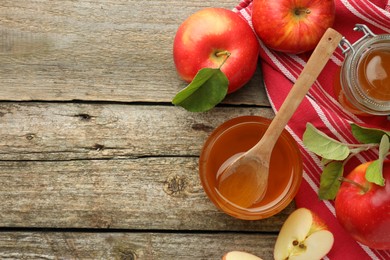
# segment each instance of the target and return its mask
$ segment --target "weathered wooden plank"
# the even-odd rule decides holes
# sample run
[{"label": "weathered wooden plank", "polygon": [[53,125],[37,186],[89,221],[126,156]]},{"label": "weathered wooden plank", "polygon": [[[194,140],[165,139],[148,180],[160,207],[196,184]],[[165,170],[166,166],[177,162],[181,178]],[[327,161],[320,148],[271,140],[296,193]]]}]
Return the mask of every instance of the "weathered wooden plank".
[{"label": "weathered wooden plank", "polygon": [[243,107],[218,107],[206,113],[191,113],[177,107],[169,106],[155,106],[111,104],[25,103],[0,103],[0,160],[58,160],[100,158],[140,157],[145,156],[198,156],[205,140],[213,129],[228,119],[242,115],[259,115],[269,118],[273,116],[271,108]]},{"label": "weathered wooden plank", "polygon": [[[201,0],[191,1],[172,0],[138,1],[105,0],[93,1],[85,0],[81,1],[65,0],[48,1],[42,0],[27,1],[21,0],[2,0],[0,4],[0,94],[0,100],[74,100],[140,102],[156,101],[161,102],[169,102],[177,92],[186,85],[177,75],[174,66],[172,55],[173,40],[177,29],[181,22],[191,14],[205,7],[223,7],[231,9],[237,4],[238,0],[205,1]],[[243,91],[228,98],[226,102],[249,104],[269,105],[261,82],[260,69],[257,75]]]},{"label": "weathered wooden plank", "polygon": [[224,253],[234,250],[239,250],[246,251],[259,256],[265,260],[269,260],[273,259],[272,254],[276,235],[242,234],[223,233],[217,234],[190,234],[148,233],[52,233],[31,232],[10,233],[0,233],[0,259],[92,259],[96,260],[105,259],[146,259],[144,260],[201,259],[207,260],[214,259],[221,259]]},{"label": "weathered wooden plank", "polygon": [[[242,115],[259,115],[269,118],[273,117],[263,86],[260,67],[250,83],[241,90],[227,97],[223,103],[252,105],[245,107],[218,107],[207,113],[196,114],[168,105],[175,93],[186,85],[176,74],[172,58],[172,43],[177,28],[186,17],[200,9],[212,6],[231,8],[238,4],[237,0],[204,1],[156,0],[147,1],[123,0],[30,0],[1,0],[0,8],[0,101],[0,111],[0,228],[0,259],[218,259],[226,252],[232,250],[244,250],[270,260],[276,235],[285,219],[294,209],[293,203],[281,213],[271,218],[259,221],[244,221],[233,218],[219,211],[208,199],[201,186],[198,176],[198,156],[204,141],[214,128],[228,119]],[[23,232],[30,228],[48,229],[52,232]],[[91,229],[95,232],[65,232],[70,229]]]},{"label": "weathered wooden plank", "polygon": [[215,208],[203,191],[198,175],[198,158],[160,157],[150,158],[111,160],[32,161],[0,161],[0,227],[88,228],[107,228],[141,230],[199,230],[262,231],[278,231],[286,217],[294,208],[293,204],[276,216],[261,221],[242,221],[226,215]]}]

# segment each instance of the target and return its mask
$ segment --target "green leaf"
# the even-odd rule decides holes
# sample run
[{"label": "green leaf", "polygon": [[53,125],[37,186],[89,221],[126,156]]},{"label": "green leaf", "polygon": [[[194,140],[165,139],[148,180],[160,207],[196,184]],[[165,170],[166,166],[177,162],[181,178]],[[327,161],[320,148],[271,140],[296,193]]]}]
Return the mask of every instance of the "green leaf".
[{"label": "green leaf", "polygon": [[370,164],[367,168],[365,178],[366,176],[367,181],[374,183],[380,186],[384,186],[385,185],[385,181],[382,174],[382,169],[383,165],[382,164],[379,160],[376,160]]},{"label": "green leaf", "polygon": [[319,197],[322,200],[332,200],[336,198],[336,196],[341,184],[339,178],[343,176],[343,170],[344,170],[342,162],[335,161],[330,163],[325,167],[321,176],[320,182]]},{"label": "green leaf", "polygon": [[[350,153],[355,154],[357,154],[363,151],[366,151],[374,147],[375,146],[370,146],[370,144],[356,145],[355,147],[353,144],[349,145],[352,146],[350,149]],[[354,147],[353,149],[352,147]]]},{"label": "green leaf", "polygon": [[384,134],[388,136],[390,136],[390,131],[386,131],[381,129],[373,128],[371,128],[360,126],[352,122],[351,127],[352,133],[357,140],[361,143],[366,143],[364,144],[373,143],[380,143],[381,139]]},{"label": "green leaf", "polygon": [[321,158],[321,163],[322,165],[326,165],[333,161],[334,160],[330,160],[323,158]]},{"label": "green leaf", "polygon": [[172,101],[173,104],[180,106],[191,112],[204,112],[209,110],[222,101],[225,97],[227,93],[228,87],[229,82],[226,76],[219,68],[215,69],[209,68],[202,68],[196,75],[190,84],[175,96]]},{"label": "green leaf", "polygon": [[365,176],[368,181],[374,183],[378,185],[383,186],[385,185],[385,180],[383,177],[383,163],[386,157],[389,152],[390,147],[389,138],[387,135],[383,135],[380,142],[379,153],[379,158],[369,165],[366,171],[366,175]]},{"label": "green leaf", "polygon": [[324,133],[317,129],[311,124],[307,123],[305,132],[303,136],[303,142],[306,147],[311,151],[322,157],[323,159],[330,160],[343,160],[347,158],[350,153],[349,149],[348,144],[344,144],[328,136]]}]

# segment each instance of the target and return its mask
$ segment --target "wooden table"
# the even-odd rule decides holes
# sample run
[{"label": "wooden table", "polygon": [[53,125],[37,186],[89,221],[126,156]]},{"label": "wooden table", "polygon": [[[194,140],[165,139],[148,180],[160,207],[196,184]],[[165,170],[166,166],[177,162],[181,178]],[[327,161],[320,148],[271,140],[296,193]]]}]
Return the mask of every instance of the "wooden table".
[{"label": "wooden table", "polygon": [[132,0],[0,0],[0,234],[0,259],[220,259],[225,252],[233,250],[244,250],[270,260],[276,237],[283,222],[294,208],[293,204],[276,216],[260,221],[243,221],[228,216],[216,209],[204,193],[198,177],[198,157],[204,141],[215,127],[233,117],[252,114],[272,118],[273,114],[263,88],[260,67],[251,82],[240,91],[228,96],[222,104],[207,113],[191,113],[171,104],[172,97],[186,85],[176,74],[172,57],[173,38],[180,23],[191,14],[205,7],[224,7],[232,10],[238,0],[169,0],[136,1]]}]

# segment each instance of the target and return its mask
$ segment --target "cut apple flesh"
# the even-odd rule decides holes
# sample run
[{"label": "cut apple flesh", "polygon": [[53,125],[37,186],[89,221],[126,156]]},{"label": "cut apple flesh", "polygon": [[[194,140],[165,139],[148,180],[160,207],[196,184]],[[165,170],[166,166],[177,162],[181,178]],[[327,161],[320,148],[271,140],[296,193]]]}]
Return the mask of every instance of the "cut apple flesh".
[{"label": "cut apple flesh", "polygon": [[317,223],[311,211],[304,208],[300,208],[292,213],[287,219],[283,225],[276,242],[274,250],[274,258],[277,260],[311,259],[312,260],[323,258],[331,249],[334,241],[333,234],[324,228],[327,227],[322,223]]},{"label": "cut apple flesh", "polygon": [[321,259],[329,252],[332,247],[334,238],[332,233],[326,230],[322,230],[314,233],[304,240],[302,247],[304,249],[298,253],[300,254],[293,254],[287,259],[292,260],[303,260],[310,259],[314,260],[317,259]]},{"label": "cut apple flesh", "polygon": [[222,260],[262,260],[262,259],[256,256],[245,252],[239,251],[231,251],[223,256]]}]

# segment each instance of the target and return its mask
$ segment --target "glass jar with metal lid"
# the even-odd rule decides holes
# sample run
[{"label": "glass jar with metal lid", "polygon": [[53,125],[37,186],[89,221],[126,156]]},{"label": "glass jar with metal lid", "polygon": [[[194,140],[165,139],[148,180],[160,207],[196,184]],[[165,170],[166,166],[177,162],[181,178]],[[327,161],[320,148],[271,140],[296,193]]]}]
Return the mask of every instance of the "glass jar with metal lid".
[{"label": "glass jar with metal lid", "polygon": [[357,24],[354,30],[363,32],[364,36],[352,44],[347,39],[343,38],[340,44],[342,50],[345,57],[340,74],[340,83],[342,91],[346,98],[355,110],[370,115],[390,115],[390,34],[375,35],[366,25]]}]

